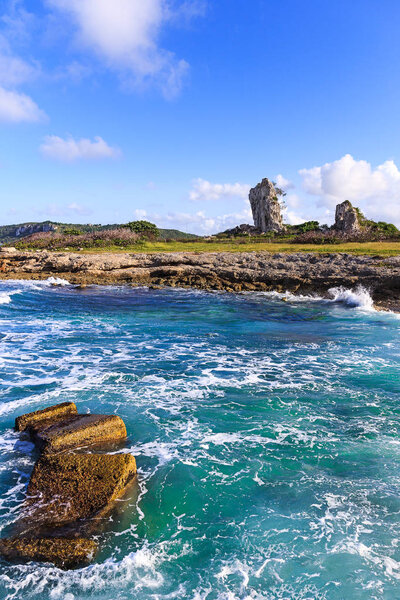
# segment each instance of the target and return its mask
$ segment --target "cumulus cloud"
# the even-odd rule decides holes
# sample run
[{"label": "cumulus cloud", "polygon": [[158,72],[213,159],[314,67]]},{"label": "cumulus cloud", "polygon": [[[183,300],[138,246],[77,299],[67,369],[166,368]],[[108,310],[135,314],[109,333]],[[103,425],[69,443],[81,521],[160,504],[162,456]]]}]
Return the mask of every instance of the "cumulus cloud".
[{"label": "cumulus cloud", "polygon": [[357,160],[348,154],[338,160],[308,169],[303,169],[299,171],[302,178],[305,191],[312,195],[318,196],[320,204],[331,209],[339,202],[347,199],[356,204],[369,216],[374,218],[400,221],[400,171],[393,160],[388,160],[374,168],[370,163],[364,160]]},{"label": "cumulus cloud", "polygon": [[294,188],[294,185],[290,180],[286,179],[283,175],[279,174],[278,174],[275,179],[277,186],[281,189],[285,191]]},{"label": "cumulus cloud", "polygon": [[13,123],[24,122],[37,122],[46,119],[46,115],[29,96],[19,92],[5,89],[4,87],[0,87],[0,121]]},{"label": "cumulus cloud", "polygon": [[[40,68],[37,62],[29,62],[16,55],[11,46],[9,39],[2,33],[0,36],[0,120],[4,122],[18,123],[19,122],[35,122],[43,120],[46,115],[29,96],[17,90],[20,85],[29,82],[38,76]],[[19,15],[17,3],[13,2],[9,13],[2,15],[1,20],[5,32],[12,38],[18,37],[15,28],[22,18]]]},{"label": "cumulus cloud", "polygon": [[[94,53],[109,67],[118,71],[126,84],[144,85],[150,81],[160,86],[165,96],[172,97],[180,91],[183,79],[189,69],[186,61],[179,59],[171,52],[160,47],[159,38],[163,26],[171,20],[176,11],[171,9],[169,0],[94,0],[47,0],[48,5],[69,16],[77,29],[77,41],[83,47],[87,47]],[[181,6],[187,14],[192,2],[186,1]]]},{"label": "cumulus cloud", "polygon": [[216,183],[212,183],[204,179],[198,178],[193,183],[192,189],[189,194],[190,200],[195,201],[219,200],[223,198],[238,197],[247,199],[249,194],[250,186],[246,184],[236,183],[231,184],[229,183],[222,184]]},{"label": "cumulus cloud", "polygon": [[99,160],[109,158],[116,158],[120,156],[121,152],[118,148],[109,146],[101,137],[97,136],[92,140],[84,138],[76,140],[73,137],[63,138],[53,135],[48,135],[45,139],[43,143],[40,147],[40,151],[45,157],[64,162],[73,162],[80,159],[85,160]]},{"label": "cumulus cloud", "polygon": [[195,213],[175,212],[171,212],[167,214],[150,213],[143,209],[138,209],[134,212],[136,218],[149,220],[156,223],[160,227],[181,229],[187,232],[194,233],[201,235],[207,235],[220,232],[227,229],[234,227],[239,224],[251,222],[252,217],[250,209],[245,209],[244,211],[236,213],[230,213],[214,217],[208,215],[203,211],[198,211]]},{"label": "cumulus cloud", "polygon": [[31,80],[35,78],[39,71],[39,67],[35,64],[29,63],[12,53],[8,43],[4,38],[0,36],[0,84],[9,87],[14,87]]}]

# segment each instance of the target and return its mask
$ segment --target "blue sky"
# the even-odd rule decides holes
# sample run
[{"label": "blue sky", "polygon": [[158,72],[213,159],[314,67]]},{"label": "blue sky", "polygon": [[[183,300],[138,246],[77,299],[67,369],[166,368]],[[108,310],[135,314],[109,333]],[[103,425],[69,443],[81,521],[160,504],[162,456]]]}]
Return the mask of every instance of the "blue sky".
[{"label": "blue sky", "polygon": [[388,0],[145,0],[2,0],[0,28],[0,224],[49,219],[67,222],[114,223],[145,217],[164,227],[175,227],[199,233],[216,232],[251,219],[247,197],[249,188],[265,177],[277,180],[287,191],[287,221],[294,223],[313,218],[331,223],[335,205],[346,198],[362,208],[369,217],[400,223],[400,120],[397,113],[400,105],[400,1]]}]

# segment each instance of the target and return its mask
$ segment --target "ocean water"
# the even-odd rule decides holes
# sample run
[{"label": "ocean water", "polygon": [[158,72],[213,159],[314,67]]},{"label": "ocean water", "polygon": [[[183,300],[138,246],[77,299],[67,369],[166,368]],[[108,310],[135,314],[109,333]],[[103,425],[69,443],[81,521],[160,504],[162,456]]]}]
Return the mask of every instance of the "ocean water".
[{"label": "ocean water", "polygon": [[103,600],[313,600],[400,599],[400,318],[373,310],[367,291],[333,290],[331,301],[261,293],[232,294],[179,290],[156,290],[115,287],[90,287],[82,291],[68,285],[14,281],[0,283],[0,535],[6,535],[18,514],[34,459],[32,445],[12,432],[13,420],[20,414],[64,401],[75,401],[80,411],[118,413],[126,421],[129,437],[125,449],[137,457],[139,479],[98,537],[103,550],[87,568],[65,572],[45,564],[10,565],[0,560],[0,599]]}]

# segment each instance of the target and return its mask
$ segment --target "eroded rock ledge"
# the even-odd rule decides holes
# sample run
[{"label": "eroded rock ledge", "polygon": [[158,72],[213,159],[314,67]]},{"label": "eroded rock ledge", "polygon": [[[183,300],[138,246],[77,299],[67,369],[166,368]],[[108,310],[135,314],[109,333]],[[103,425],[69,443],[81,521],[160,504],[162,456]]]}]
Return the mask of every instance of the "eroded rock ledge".
[{"label": "eroded rock ledge", "polygon": [[361,284],[369,289],[376,305],[383,308],[400,311],[400,256],[386,258],[379,256],[357,256],[339,253],[322,254],[312,253],[272,254],[268,252],[232,253],[156,253],[152,254],[106,253],[91,254],[48,252],[0,252],[0,279],[44,279],[50,276],[63,277],[76,284],[119,284],[152,285],[235,291],[290,291],[296,293],[314,293],[325,295],[331,287],[343,286],[351,288]]},{"label": "eroded rock ledge", "polygon": [[27,490],[27,496],[20,515],[9,538],[0,539],[0,553],[6,560],[21,562],[33,560],[52,563],[64,569],[75,568],[90,562],[97,550],[97,542],[89,537],[97,532],[114,506],[115,501],[123,495],[136,476],[136,459],[128,453],[103,454],[87,452],[95,447],[99,451],[111,443],[119,443],[126,439],[126,426],[120,417],[113,415],[79,415],[75,404],[70,402],[54,406],[18,417],[15,423],[15,431],[28,433],[42,454],[36,462]]}]

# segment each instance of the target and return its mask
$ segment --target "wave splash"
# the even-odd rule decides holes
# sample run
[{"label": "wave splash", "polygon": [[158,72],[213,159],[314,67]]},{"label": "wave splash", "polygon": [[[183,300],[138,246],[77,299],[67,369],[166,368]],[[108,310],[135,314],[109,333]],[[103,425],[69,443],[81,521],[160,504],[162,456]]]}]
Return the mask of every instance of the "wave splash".
[{"label": "wave splash", "polygon": [[21,290],[12,290],[14,291],[4,292],[0,293],[0,305],[4,305],[9,304],[11,303],[12,299],[11,297],[16,294],[20,294],[21,292]]},{"label": "wave splash", "polygon": [[10,280],[6,283],[17,284],[23,287],[18,289],[5,292],[0,292],[0,305],[9,305],[12,301],[12,296],[16,294],[20,294],[27,290],[41,290],[47,287],[62,287],[71,286],[70,282],[65,279],[57,277],[50,277],[45,280]]},{"label": "wave splash", "polygon": [[375,310],[372,298],[369,291],[364,286],[359,286],[354,289],[348,289],[343,287],[331,288],[328,293],[332,296],[332,301],[336,303],[341,303],[354,308],[360,308],[366,310]]},{"label": "wave splash", "polygon": [[270,292],[263,292],[263,294],[273,299],[296,303],[305,302],[340,303],[352,308],[359,308],[365,310],[371,311],[375,310],[372,297],[368,289],[360,285],[353,289],[346,288],[342,286],[328,289],[329,298],[324,297],[317,295],[313,295],[295,294],[288,291],[284,293],[274,291]]}]

